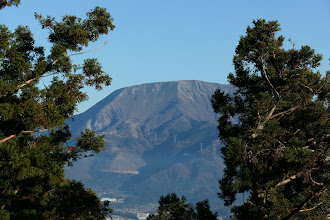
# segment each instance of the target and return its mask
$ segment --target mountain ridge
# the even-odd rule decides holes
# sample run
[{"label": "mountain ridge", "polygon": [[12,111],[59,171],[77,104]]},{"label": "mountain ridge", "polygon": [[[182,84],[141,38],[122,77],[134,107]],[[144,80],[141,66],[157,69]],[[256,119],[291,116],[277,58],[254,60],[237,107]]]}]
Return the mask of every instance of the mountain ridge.
[{"label": "mountain ridge", "polygon": [[210,101],[212,95],[216,89],[220,89],[230,94],[234,93],[234,88],[228,85],[192,80],[149,83],[123,88],[115,91],[85,112],[75,116],[75,121],[70,124],[73,136],[77,136],[81,130],[88,128],[105,135],[106,150],[100,154],[80,160],[74,166],[67,169],[66,173],[69,178],[82,180],[86,185],[99,190],[113,191],[118,190],[125,191],[129,197],[136,198],[146,202],[158,201],[160,195],[175,191],[184,193],[188,197],[198,200],[209,198],[212,204],[216,199],[217,181],[222,175],[223,164],[219,152],[220,144],[217,136],[217,115],[213,112]]}]

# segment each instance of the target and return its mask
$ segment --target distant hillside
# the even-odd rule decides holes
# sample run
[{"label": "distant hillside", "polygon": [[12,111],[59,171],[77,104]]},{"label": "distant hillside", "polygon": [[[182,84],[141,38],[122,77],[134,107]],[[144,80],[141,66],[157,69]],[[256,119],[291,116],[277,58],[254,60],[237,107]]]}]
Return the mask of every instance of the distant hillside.
[{"label": "distant hillside", "polygon": [[85,158],[77,162],[74,166],[67,169],[67,174],[69,178],[79,179],[94,189],[112,191],[119,190],[134,198],[138,198],[140,202],[157,202],[160,195],[172,192],[185,195],[190,199],[198,201],[207,198],[214,204],[221,201],[217,198],[218,186],[217,181],[222,176],[223,164],[220,156],[216,116],[212,109],[210,100],[213,93],[218,88],[230,94],[234,91],[231,86],[199,81],[175,81],[144,84],[121,89],[114,92],[82,114],[75,116],[71,126],[73,136],[78,135],[79,131],[89,127],[101,134],[105,134],[106,151],[92,157]]}]

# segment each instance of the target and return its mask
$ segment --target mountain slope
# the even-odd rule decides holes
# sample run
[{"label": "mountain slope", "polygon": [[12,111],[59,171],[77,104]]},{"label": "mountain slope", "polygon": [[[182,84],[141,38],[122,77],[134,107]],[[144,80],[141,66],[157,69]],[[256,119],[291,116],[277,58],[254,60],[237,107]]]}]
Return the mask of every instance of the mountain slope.
[{"label": "mountain slope", "polygon": [[157,202],[160,195],[170,192],[175,192],[186,195],[194,200],[211,199],[216,199],[217,181],[221,176],[223,165],[219,156],[219,144],[217,136],[216,121],[217,117],[212,110],[210,100],[213,93],[218,87],[232,95],[234,90],[231,86],[192,80],[188,81],[164,82],[144,84],[121,89],[114,92],[84,113],[77,115],[71,125],[73,136],[78,135],[80,130],[89,128],[105,135],[106,151],[92,157],[85,158],[77,162],[74,166],[67,169],[68,178],[80,179],[89,186],[104,191],[122,190],[132,197],[137,197],[143,201],[150,201]]}]

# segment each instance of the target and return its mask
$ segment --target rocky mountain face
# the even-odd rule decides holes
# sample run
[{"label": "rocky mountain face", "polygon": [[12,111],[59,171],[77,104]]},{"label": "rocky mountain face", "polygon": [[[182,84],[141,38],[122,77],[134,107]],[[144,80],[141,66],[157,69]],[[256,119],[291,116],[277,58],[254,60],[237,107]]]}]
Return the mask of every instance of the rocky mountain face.
[{"label": "rocky mountain face", "polygon": [[92,129],[105,136],[106,150],[100,154],[85,158],[75,163],[73,167],[67,168],[66,174],[68,178],[80,180],[88,186],[100,191],[111,192],[118,197],[115,192],[125,192],[126,200],[136,200],[140,203],[146,202],[157,202],[160,196],[174,191],[179,195],[185,195],[192,201],[199,201],[208,198],[214,206],[221,200],[217,198],[218,186],[217,180],[222,176],[223,164],[220,155],[220,144],[218,137],[217,124],[216,120],[218,116],[212,110],[210,100],[213,93],[218,88],[232,95],[234,90],[231,86],[199,81],[176,81],[145,84],[121,89],[114,92],[87,111],[74,117],[74,122],[69,122],[73,136],[78,135],[80,131],[86,128]]}]

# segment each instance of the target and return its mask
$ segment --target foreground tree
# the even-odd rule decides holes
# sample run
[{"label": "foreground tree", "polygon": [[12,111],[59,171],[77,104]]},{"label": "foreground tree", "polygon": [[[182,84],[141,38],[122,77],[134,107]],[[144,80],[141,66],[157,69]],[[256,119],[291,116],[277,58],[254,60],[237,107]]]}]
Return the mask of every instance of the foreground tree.
[{"label": "foreground tree", "polygon": [[206,200],[196,203],[196,212],[194,209],[193,205],[187,202],[186,197],[182,196],[180,199],[174,192],[165,196],[161,196],[159,202],[159,206],[157,210],[157,215],[153,214],[149,215],[147,219],[150,220],[188,220],[216,220],[217,216],[217,213],[212,213],[208,200]]},{"label": "foreground tree", "polygon": [[195,206],[196,211],[195,218],[197,220],[216,220],[217,218],[217,213],[213,213],[210,209],[209,201],[207,199],[196,203],[196,208]]},{"label": "foreground tree", "polygon": [[[67,146],[66,142],[71,138],[71,133],[65,124],[66,120],[72,117],[77,104],[87,99],[87,95],[81,91],[86,86],[91,86],[101,90],[103,85],[110,85],[111,78],[103,72],[100,63],[95,59],[86,59],[81,67],[72,63],[71,56],[82,53],[82,49],[92,42],[98,40],[100,36],[107,33],[114,28],[110,14],[103,8],[97,7],[86,14],[87,18],[83,20],[74,16],[64,16],[60,22],[49,16],[35,15],[44,29],[48,29],[51,46],[49,55],[45,56],[45,48],[36,46],[33,36],[28,27],[19,26],[13,33],[4,25],[0,25],[0,219],[102,219],[111,212],[108,203],[102,204],[95,194],[90,190],[86,190],[81,183],[64,179],[64,166],[72,165],[72,161],[79,159],[85,151],[90,151],[100,152],[104,147],[103,137],[90,130],[85,130],[77,140],[75,146]],[[13,5],[17,5],[21,2],[18,0],[1,1],[0,9]],[[52,78],[50,83],[46,85],[38,83],[44,77]]]},{"label": "foreground tree", "polygon": [[[329,77],[324,77],[314,69],[320,65],[322,56],[316,53],[308,46],[303,46],[299,49],[292,48],[287,50],[283,48],[284,37],[276,35],[280,29],[278,22],[274,21],[257,20],[253,22],[254,27],[248,27],[245,36],[241,36],[233,61],[235,69],[235,74],[229,74],[228,78],[230,83],[237,89],[233,97],[218,90],[213,94],[212,103],[214,111],[221,114],[218,122],[219,136],[224,145],[222,152],[226,166],[223,177],[219,182],[221,191],[218,195],[225,201],[225,205],[232,205],[238,193],[249,192],[249,198],[241,205],[233,206],[232,211],[236,219],[285,219],[298,218],[325,219],[328,212],[329,202],[330,167],[329,162],[329,136],[330,132],[329,113],[330,84]],[[238,124],[232,119],[238,119]]]}]

